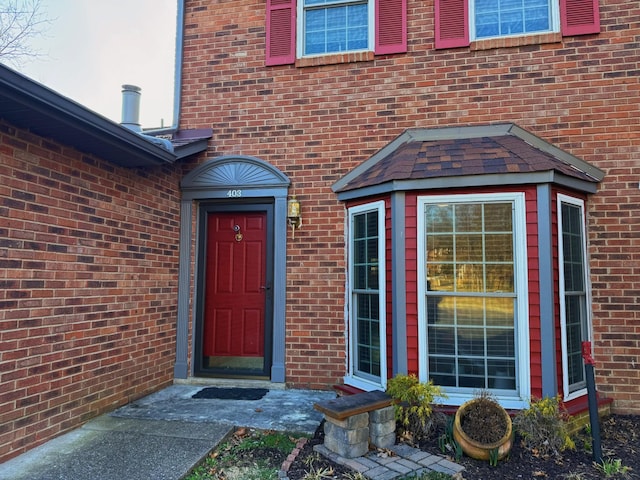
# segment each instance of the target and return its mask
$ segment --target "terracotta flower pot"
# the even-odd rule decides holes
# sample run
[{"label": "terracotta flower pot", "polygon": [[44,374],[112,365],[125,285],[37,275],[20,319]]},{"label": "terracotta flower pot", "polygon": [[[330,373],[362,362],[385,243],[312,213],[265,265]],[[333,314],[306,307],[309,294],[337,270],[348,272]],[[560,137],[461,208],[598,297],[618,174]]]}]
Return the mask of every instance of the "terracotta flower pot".
[{"label": "terracotta flower pot", "polygon": [[481,443],[469,437],[462,428],[461,422],[466,410],[477,400],[473,399],[464,403],[457,411],[454,419],[453,430],[453,436],[455,440],[461,446],[462,450],[467,456],[480,460],[490,460],[491,456],[491,451],[497,449],[498,456],[496,460],[500,460],[508,454],[513,444],[512,425],[511,419],[507,411],[499,405],[495,403],[495,408],[497,408],[501,417],[503,417],[506,425],[506,430],[504,434],[498,441],[491,443]]}]

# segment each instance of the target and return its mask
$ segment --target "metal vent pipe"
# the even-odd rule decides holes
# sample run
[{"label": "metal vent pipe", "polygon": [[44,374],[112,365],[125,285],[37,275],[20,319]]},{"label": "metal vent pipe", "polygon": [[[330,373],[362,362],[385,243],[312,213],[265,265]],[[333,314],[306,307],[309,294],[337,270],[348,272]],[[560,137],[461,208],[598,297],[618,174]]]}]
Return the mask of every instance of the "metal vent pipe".
[{"label": "metal vent pipe", "polygon": [[129,129],[138,133],[142,132],[142,130],[139,118],[140,114],[140,110],[141,88],[133,85],[124,84],[126,85],[122,85],[122,118],[121,125]]}]

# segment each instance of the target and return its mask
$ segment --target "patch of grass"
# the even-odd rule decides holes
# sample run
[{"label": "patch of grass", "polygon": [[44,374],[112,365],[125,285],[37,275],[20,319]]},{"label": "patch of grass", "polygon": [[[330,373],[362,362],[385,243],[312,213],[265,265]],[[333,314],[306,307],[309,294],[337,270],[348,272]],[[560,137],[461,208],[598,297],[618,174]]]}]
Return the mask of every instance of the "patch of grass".
[{"label": "patch of grass", "polygon": [[[333,469],[325,467],[317,467],[315,463],[320,461],[320,457],[318,453],[313,453],[315,454],[309,456],[304,459],[304,463],[306,468],[305,473],[304,480],[315,480],[330,479],[334,478],[334,473]],[[359,479],[353,479],[356,480],[361,480]]]},{"label": "patch of grass", "polygon": [[280,432],[261,432],[257,435],[253,435],[245,438],[234,448],[239,451],[246,451],[258,448],[274,448],[283,452],[286,453],[290,452],[295,446],[295,441],[289,436]]},{"label": "patch of grass", "polygon": [[602,464],[598,464],[597,468],[608,478],[619,474],[624,476],[630,471],[629,467],[622,465],[622,461],[619,459],[603,459]]},{"label": "patch of grass", "polygon": [[184,480],[270,480],[277,477],[277,473],[283,461],[295,446],[296,440],[291,435],[282,432],[264,431],[243,428],[237,430],[229,440],[220,445],[186,476]]},{"label": "patch of grass", "polygon": [[563,477],[563,480],[586,480],[586,478],[583,473],[571,472]]}]

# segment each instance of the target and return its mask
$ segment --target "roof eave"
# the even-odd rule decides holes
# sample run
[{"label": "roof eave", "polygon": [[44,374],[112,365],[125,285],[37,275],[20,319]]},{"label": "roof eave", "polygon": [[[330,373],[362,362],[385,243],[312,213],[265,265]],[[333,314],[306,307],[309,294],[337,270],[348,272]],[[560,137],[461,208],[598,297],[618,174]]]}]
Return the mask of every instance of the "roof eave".
[{"label": "roof eave", "polygon": [[0,66],[0,103],[5,106],[0,110],[0,117],[18,128],[23,128],[43,137],[71,146],[84,153],[93,155],[119,165],[129,167],[137,167],[170,164],[176,161],[176,155],[146,139],[142,136],[96,113],[42,85],[4,66]]},{"label": "roof eave", "polygon": [[481,175],[455,176],[419,179],[397,180],[350,190],[346,190],[337,192],[338,200],[344,201],[389,194],[396,191],[437,190],[443,189],[474,188],[519,185],[542,184],[553,184],[589,194],[597,192],[597,182],[582,180],[553,171],[544,171],[542,172],[495,174]]}]

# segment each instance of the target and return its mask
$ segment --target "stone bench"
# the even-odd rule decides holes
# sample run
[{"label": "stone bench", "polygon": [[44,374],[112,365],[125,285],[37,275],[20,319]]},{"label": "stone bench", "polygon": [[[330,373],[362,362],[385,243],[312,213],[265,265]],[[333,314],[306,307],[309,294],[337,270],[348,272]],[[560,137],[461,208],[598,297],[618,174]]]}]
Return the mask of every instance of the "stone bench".
[{"label": "stone bench", "polygon": [[325,422],[324,429],[325,435],[324,444],[327,449],[345,458],[354,458],[364,455],[368,452],[370,444],[378,448],[389,448],[395,444],[395,429],[396,425],[393,401],[384,391],[373,391],[354,394],[316,403],[313,407],[324,414]]}]

